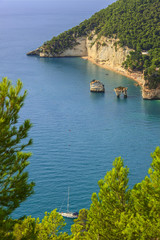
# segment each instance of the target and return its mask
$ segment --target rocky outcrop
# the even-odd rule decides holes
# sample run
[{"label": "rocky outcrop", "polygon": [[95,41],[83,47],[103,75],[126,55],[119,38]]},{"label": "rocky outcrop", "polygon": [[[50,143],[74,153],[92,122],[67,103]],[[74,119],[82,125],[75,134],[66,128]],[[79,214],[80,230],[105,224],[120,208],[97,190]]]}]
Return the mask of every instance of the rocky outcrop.
[{"label": "rocky outcrop", "polygon": [[93,92],[105,92],[104,84],[103,84],[98,80],[94,80],[90,82],[90,91]]},{"label": "rocky outcrop", "polygon": [[142,72],[134,72],[125,70],[122,66],[122,64],[126,59],[127,55],[129,55],[130,51],[134,51],[133,50],[128,48],[129,47],[120,47],[118,43],[118,39],[103,37],[97,40],[97,36],[94,36],[92,40],[89,40],[89,38],[87,38],[86,42],[88,54],[88,59],[99,66],[115,71],[123,75],[133,79],[139,83],[139,85],[143,85],[144,83],[144,78]]},{"label": "rocky outcrop", "polygon": [[122,48],[118,46],[118,40],[116,40],[112,38],[101,37],[99,40],[96,40],[97,36],[94,36],[92,40],[89,40],[87,37],[87,45],[88,53],[88,57],[93,59],[96,62],[100,64],[108,66],[108,67],[113,68],[117,70],[125,70],[122,68],[122,64],[125,60],[127,56],[132,49],[127,48],[129,47]]},{"label": "rocky outcrop", "polygon": [[150,89],[147,87],[143,86],[142,91],[142,95],[143,99],[153,100],[156,99],[154,100],[159,99],[160,99],[160,87],[159,87],[155,89]]},{"label": "rocky outcrop", "polygon": [[40,54],[40,48],[36,48],[38,49],[31,51],[27,53],[28,56],[31,55],[29,56],[38,55]]},{"label": "rocky outcrop", "polygon": [[65,49],[62,53],[58,54],[46,51],[44,47],[43,46],[35,50],[28,53],[26,54],[29,55],[37,55],[41,57],[85,57],[89,60],[101,67],[109,69],[116,72],[133,79],[138,82],[138,84],[142,86],[142,97],[145,99],[160,99],[160,87],[155,89],[150,89],[146,86],[144,78],[142,72],[134,72],[125,70],[122,66],[122,64],[125,60],[128,54],[134,50],[127,48],[129,47],[120,47],[118,43],[118,39],[103,37],[97,40],[97,36],[96,36],[93,31],[93,37],[80,37],[76,39],[77,43],[77,45],[76,45],[71,48]]},{"label": "rocky outcrop", "polygon": [[119,98],[122,93],[125,99],[126,97],[127,99],[127,89],[129,88],[124,87],[120,87],[122,86],[115,88],[114,90],[116,94],[117,97]]},{"label": "rocky outcrop", "polygon": [[118,43],[118,39],[103,37],[102,38],[97,40],[97,36],[93,34],[95,36],[90,41],[88,37],[81,37],[76,39],[77,43],[77,45],[72,48],[69,48],[63,51],[62,53],[58,54],[53,53],[46,51],[44,47],[43,46],[35,50],[28,53],[26,54],[29,55],[37,55],[41,57],[86,57],[91,61],[102,67],[107,68],[134,79],[138,81],[142,86],[143,82],[143,76],[141,72],[137,72],[135,73],[126,71],[122,66],[122,64],[126,58],[129,53],[129,52],[133,50],[126,47],[119,47]]},{"label": "rocky outcrop", "polygon": [[69,48],[63,51],[62,53],[58,54],[52,53],[45,50],[46,49],[42,47],[38,48],[35,50],[27,53],[28,57],[30,55],[37,55],[41,57],[52,57],[50,58],[55,57],[82,57],[87,56],[87,50],[86,41],[86,37],[81,37],[76,39],[77,43],[78,44],[73,47],[74,48]]},{"label": "rocky outcrop", "polygon": [[71,57],[82,57],[87,56],[88,52],[87,54],[86,38],[87,37],[80,37],[82,38],[78,38],[77,41],[78,45],[75,46],[71,49],[66,49],[61,55],[60,53],[60,57],[66,57],[64,56]]}]

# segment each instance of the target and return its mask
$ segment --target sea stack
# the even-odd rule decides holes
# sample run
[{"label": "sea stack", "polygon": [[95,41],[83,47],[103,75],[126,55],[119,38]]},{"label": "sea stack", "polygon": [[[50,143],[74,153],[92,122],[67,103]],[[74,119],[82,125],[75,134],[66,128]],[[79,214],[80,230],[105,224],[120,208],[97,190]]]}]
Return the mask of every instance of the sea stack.
[{"label": "sea stack", "polygon": [[90,91],[93,92],[105,92],[104,84],[103,84],[98,80],[92,80],[90,83]]},{"label": "sea stack", "polygon": [[114,90],[116,94],[117,98],[119,98],[121,94],[123,94],[125,99],[126,97],[127,99],[127,89],[129,88],[123,87],[119,86],[121,87],[114,88]]}]

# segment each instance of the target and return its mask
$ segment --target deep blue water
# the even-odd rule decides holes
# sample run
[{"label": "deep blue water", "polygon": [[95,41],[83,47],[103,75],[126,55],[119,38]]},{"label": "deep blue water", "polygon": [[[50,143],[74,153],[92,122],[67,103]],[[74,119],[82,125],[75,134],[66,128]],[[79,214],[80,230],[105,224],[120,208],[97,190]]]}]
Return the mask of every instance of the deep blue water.
[{"label": "deep blue water", "polygon": [[[30,178],[36,182],[35,193],[15,211],[14,217],[18,217],[24,214],[42,218],[45,211],[50,211],[55,208],[59,209],[64,201],[64,211],[68,187],[70,187],[71,210],[76,211],[82,208],[88,208],[91,202],[91,195],[94,191],[98,191],[97,181],[104,177],[105,173],[112,168],[112,163],[115,157],[122,156],[125,164],[130,168],[129,183],[130,187],[143,179],[146,174],[151,162],[150,154],[160,143],[160,101],[144,101],[141,96],[141,92],[140,88],[134,86],[134,81],[130,79],[107,70],[102,69],[85,60],[78,58],[48,59],[41,59],[37,57],[27,57],[26,52],[34,49],[53,36],[77,24],[99,9],[98,3],[91,11],[85,8],[75,12],[57,11],[53,13],[46,13],[31,11],[21,13],[14,11],[0,14],[0,77],[7,76],[15,82],[19,78],[24,82],[24,89],[28,89],[28,95],[24,106],[21,112],[20,122],[27,118],[31,119],[33,126],[29,136],[34,140],[33,146],[29,149],[33,152],[28,169]],[[106,90],[105,94],[98,94],[90,93],[89,88],[89,84],[92,79],[98,79],[104,83]],[[128,87],[128,99],[117,99],[113,91],[114,88],[121,85]]]}]

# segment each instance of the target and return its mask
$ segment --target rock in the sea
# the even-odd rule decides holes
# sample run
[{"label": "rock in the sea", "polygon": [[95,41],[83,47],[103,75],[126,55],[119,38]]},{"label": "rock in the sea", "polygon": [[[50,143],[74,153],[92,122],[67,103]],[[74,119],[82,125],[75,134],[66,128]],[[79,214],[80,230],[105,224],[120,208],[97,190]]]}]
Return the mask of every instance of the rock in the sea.
[{"label": "rock in the sea", "polygon": [[31,51],[27,53],[28,56],[39,55],[40,51],[40,48],[36,48],[38,49]]},{"label": "rock in the sea", "polygon": [[98,80],[94,80],[90,82],[90,91],[93,92],[105,92],[105,89],[103,84]]},{"label": "rock in the sea", "polygon": [[122,86],[115,88],[114,90],[118,98],[119,98],[121,94],[123,94],[125,99],[126,97],[127,99],[127,89],[129,88],[124,87],[120,87]]},{"label": "rock in the sea", "polygon": [[154,100],[160,99],[160,86],[155,89],[150,89],[144,86],[143,85],[142,91],[142,95],[143,99]]}]

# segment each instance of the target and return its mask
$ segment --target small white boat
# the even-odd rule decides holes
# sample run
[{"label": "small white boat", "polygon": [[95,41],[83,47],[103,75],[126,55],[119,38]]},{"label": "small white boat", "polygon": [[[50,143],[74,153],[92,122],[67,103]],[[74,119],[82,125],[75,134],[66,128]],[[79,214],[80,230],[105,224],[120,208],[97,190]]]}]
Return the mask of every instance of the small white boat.
[{"label": "small white boat", "polygon": [[78,218],[78,215],[76,211],[76,213],[68,212],[65,213],[61,212],[62,213],[58,213],[62,216],[68,218],[74,218],[72,219]]},{"label": "small white boat", "polygon": [[59,212],[60,215],[67,218],[72,218],[73,219],[78,218],[78,212],[70,212],[69,209],[69,187],[68,189],[68,195],[67,208],[67,212]]}]

